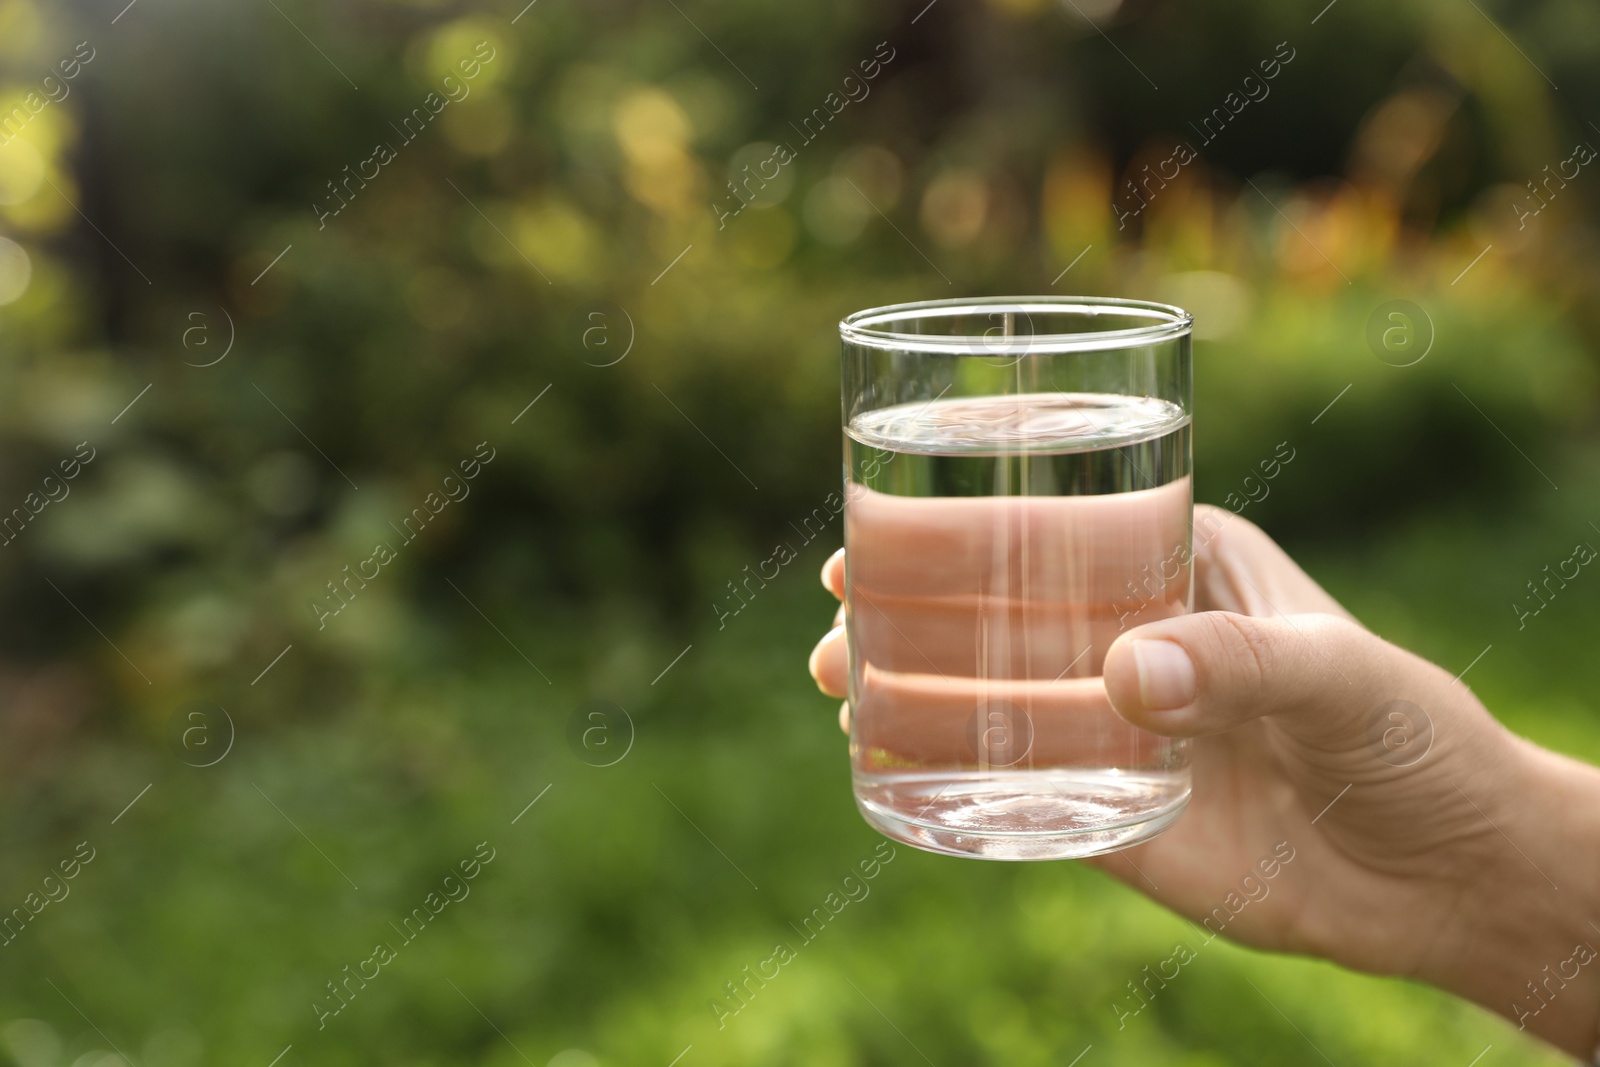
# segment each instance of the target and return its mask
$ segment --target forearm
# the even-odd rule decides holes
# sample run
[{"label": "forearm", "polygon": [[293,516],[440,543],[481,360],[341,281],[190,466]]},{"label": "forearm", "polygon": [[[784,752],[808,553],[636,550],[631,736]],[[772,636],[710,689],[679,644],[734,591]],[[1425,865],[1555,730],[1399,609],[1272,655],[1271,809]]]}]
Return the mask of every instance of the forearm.
[{"label": "forearm", "polygon": [[1600,1045],[1600,770],[1517,739],[1508,755],[1509,803],[1484,813],[1504,842],[1506,861],[1480,873],[1467,897],[1473,903],[1450,968],[1429,978],[1441,987],[1499,1013],[1544,1040],[1587,1061]]}]

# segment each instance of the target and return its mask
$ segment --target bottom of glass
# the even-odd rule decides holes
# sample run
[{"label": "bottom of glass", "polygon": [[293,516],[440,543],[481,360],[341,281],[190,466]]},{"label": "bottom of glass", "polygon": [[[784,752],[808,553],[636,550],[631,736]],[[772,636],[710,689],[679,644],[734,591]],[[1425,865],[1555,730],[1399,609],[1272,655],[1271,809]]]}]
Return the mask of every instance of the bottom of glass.
[{"label": "bottom of glass", "polygon": [[1175,822],[1186,808],[1190,793],[1189,770],[1137,771],[1083,768],[1057,768],[982,772],[855,774],[856,803],[866,821],[894,840],[934,853],[976,858],[1017,861],[1079,858],[1123,849],[1153,838]]}]

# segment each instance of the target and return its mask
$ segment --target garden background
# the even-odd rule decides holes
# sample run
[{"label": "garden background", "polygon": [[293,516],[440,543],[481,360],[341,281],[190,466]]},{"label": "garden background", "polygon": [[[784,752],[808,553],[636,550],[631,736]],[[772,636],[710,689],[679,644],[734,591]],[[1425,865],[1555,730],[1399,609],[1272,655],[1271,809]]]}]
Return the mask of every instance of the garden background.
[{"label": "garden background", "polygon": [[[0,0],[0,514],[24,513],[0,538],[0,910],[32,914],[0,948],[0,1051],[22,1067],[346,1064],[704,1067],[720,1064],[1274,1065],[1288,1063],[1557,1064],[1502,1022],[1423,988],[1213,943],[1123,1029],[1113,1005],[1195,928],[1083,866],[969,863],[899,848],[855,900],[732,1015],[714,1007],[882,842],[854,813],[835,704],[814,691],[805,658],[834,610],[815,576],[841,531],[803,541],[795,529],[840,487],[837,320],[863,306],[953,295],[1080,292],[1170,300],[1194,310],[1197,495],[1240,504],[1377,632],[1450,668],[1518,732],[1600,761],[1600,578],[1584,573],[1534,615],[1527,584],[1599,537],[1597,409],[1600,9],[1585,0],[1206,0],[952,0],[784,5],[746,0],[356,0],[319,6],[299,0]],[[494,855],[372,980],[330,991],[455,871]],[[731,618],[728,586],[787,540],[800,555]],[[1286,441],[1296,457],[1267,484],[1258,467]]]}]

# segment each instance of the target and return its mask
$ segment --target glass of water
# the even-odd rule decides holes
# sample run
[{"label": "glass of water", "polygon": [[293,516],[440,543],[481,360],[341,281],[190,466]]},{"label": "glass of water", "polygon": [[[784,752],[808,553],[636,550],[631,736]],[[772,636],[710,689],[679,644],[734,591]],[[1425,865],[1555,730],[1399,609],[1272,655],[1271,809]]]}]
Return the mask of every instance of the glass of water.
[{"label": "glass of water", "polygon": [[850,654],[850,744],[855,798],[867,821],[895,840],[940,853],[1014,860],[1078,857],[1120,849],[1153,837],[1179,817],[1191,792],[1186,744],[1132,727],[1112,711],[1101,680],[1103,657],[1120,632],[1191,609],[1191,315],[1178,308],[1146,302],[1083,297],[1014,297],[918,302],[857,312],[842,321],[847,636]]}]

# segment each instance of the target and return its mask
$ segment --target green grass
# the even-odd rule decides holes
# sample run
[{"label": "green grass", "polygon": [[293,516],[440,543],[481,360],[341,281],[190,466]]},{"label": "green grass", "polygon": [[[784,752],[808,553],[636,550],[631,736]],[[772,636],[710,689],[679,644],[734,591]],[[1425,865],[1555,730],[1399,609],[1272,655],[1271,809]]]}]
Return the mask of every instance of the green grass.
[{"label": "green grass", "polygon": [[[548,684],[487,628],[481,644],[372,663],[351,690],[292,713],[242,712],[234,751],[211,769],[183,767],[153,730],[83,750],[11,825],[4,902],[16,903],[81,839],[98,849],[64,901],[49,906],[4,952],[0,1016],[44,1019],[66,1046],[53,1056],[36,1027],[7,1031],[16,1063],[51,1067],[113,1042],[144,1067],[222,1062],[265,1065],[292,1043],[284,1062],[514,1065],[581,1048],[603,1063],[663,1067],[690,1044],[682,1064],[1065,1064],[1091,1044],[1084,1066],[1314,1063],[1466,1064],[1491,1044],[1481,1064],[1561,1063],[1485,1013],[1413,984],[1357,976],[1316,961],[1269,956],[1198,938],[1195,928],[1095,872],[1073,864],[1007,865],[955,860],[904,849],[808,944],[792,929],[882,842],[855,814],[834,703],[814,693],[804,657],[832,608],[812,577],[825,549],[819,542],[728,627],[668,638],[622,616],[514,625],[509,634],[557,684]],[[1388,543],[1310,553],[1312,570],[1381,632],[1458,668],[1492,642],[1469,679],[1516,729],[1592,757],[1600,750],[1600,728],[1580,700],[1599,665],[1577,654],[1600,625],[1593,597],[1551,606],[1535,635],[1508,633],[1504,596],[1568,537],[1558,516],[1535,529],[1485,532],[1448,520],[1417,526]],[[320,1031],[311,1004],[345,965],[360,962],[482,840],[497,851],[462,901],[451,904]],[[633,750],[613,767],[586,766],[567,745],[568,715],[592,697],[617,699],[637,724]],[[1113,1007],[1127,984],[1183,941],[1198,955],[1124,1030]],[[784,941],[796,956],[721,1025],[711,1002]],[[691,639],[694,647],[656,685],[649,682]],[[114,825],[110,820],[148,782],[153,788]]]}]

